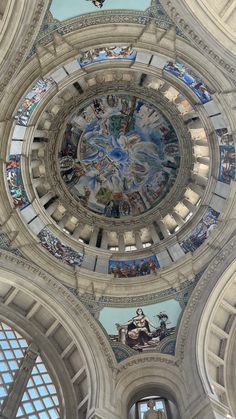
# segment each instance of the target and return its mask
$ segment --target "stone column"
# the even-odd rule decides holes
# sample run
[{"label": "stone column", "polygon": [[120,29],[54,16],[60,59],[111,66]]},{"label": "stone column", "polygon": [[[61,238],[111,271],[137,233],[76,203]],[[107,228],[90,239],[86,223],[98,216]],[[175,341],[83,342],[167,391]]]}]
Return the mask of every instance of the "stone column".
[{"label": "stone column", "polygon": [[204,146],[204,147],[208,146],[208,143],[206,138],[204,139],[194,139],[194,145],[199,146]]},{"label": "stone column", "polygon": [[62,228],[63,229],[70,218],[70,214],[65,213],[67,214],[63,215],[62,219],[58,222],[58,226]]},{"label": "stone column", "polygon": [[162,94],[163,92],[163,94],[167,92],[169,90],[170,86],[168,83],[164,83],[162,87],[159,89]]},{"label": "stone column", "polygon": [[192,173],[192,178],[198,185],[206,187],[204,186],[207,186],[208,180],[209,179],[204,176],[194,173]]},{"label": "stone column", "polygon": [[46,210],[49,215],[51,216],[57,208],[59,205],[59,201],[57,198],[53,203],[49,205],[49,206]]},{"label": "stone column", "polygon": [[30,168],[32,169],[36,169],[37,168],[42,164],[41,160],[37,159],[35,160],[31,160],[30,164]]},{"label": "stone column", "polygon": [[39,150],[45,148],[45,142],[41,142],[38,141],[34,142],[33,141],[31,148],[31,150]]},{"label": "stone column", "polygon": [[188,208],[190,212],[195,213],[197,209],[197,206],[196,206],[190,202],[187,198],[184,198],[183,201],[182,201],[186,208]]},{"label": "stone column", "polygon": [[48,138],[49,136],[49,131],[47,130],[41,130],[37,129],[34,134],[35,137],[42,138]]},{"label": "stone column", "polygon": [[41,206],[42,204],[43,206],[47,204],[47,202],[49,202],[52,197],[53,199],[54,195],[53,191],[51,191],[47,192],[44,196],[43,195],[40,199]]},{"label": "stone column", "polygon": [[2,413],[5,418],[10,419],[15,418],[29,379],[36,360],[38,355],[38,349],[34,343],[31,343],[28,349],[19,369],[16,373],[14,381],[11,388],[8,396],[3,404]]},{"label": "stone column", "polygon": [[103,249],[107,249],[108,245],[108,235],[107,231],[103,230],[102,235],[101,246],[99,246]]},{"label": "stone column", "polygon": [[134,232],[135,244],[138,250],[142,250],[143,248],[143,244],[140,236],[140,232],[138,231],[136,231]]},{"label": "stone column", "polygon": [[204,188],[201,186],[195,183],[190,183],[188,186],[190,189],[201,197],[202,196],[204,192]]},{"label": "stone column", "polygon": [[125,251],[125,247],[124,236],[123,234],[119,234],[118,237],[118,242],[119,250],[120,252],[124,252]]},{"label": "stone column", "polygon": [[210,162],[210,158],[208,157],[203,157],[199,156],[198,158],[197,156],[197,160],[196,158],[197,162],[200,162],[198,163],[203,164],[209,166]]},{"label": "stone column", "polygon": [[82,226],[80,225],[78,225],[73,232],[72,237],[76,240],[80,238],[81,230],[82,230]]},{"label": "stone column", "polygon": [[203,125],[201,120],[199,118],[197,119],[192,121],[187,124],[188,129],[197,129],[202,128]]},{"label": "stone column", "polygon": [[165,224],[162,220],[159,220],[158,223],[160,229],[165,239],[166,238],[170,236],[170,233]]},{"label": "stone column", "polygon": [[[192,118],[194,118],[198,116],[195,110],[191,110],[188,112],[183,114],[183,120],[186,122],[190,120],[192,120]],[[196,121],[194,121],[192,121],[188,123],[193,124],[191,123]],[[192,127],[191,125],[191,127],[190,130]]]},{"label": "stone column", "polygon": [[176,104],[180,104],[184,101],[184,97],[180,94],[175,98],[174,103]]},{"label": "stone column", "polygon": [[185,223],[182,217],[175,211],[173,211],[172,214],[173,217],[176,222],[180,227],[184,225]]},{"label": "stone column", "polygon": [[46,179],[45,176],[41,176],[41,177],[34,178],[33,181],[33,186],[36,187],[37,187],[44,184]]},{"label": "stone column", "polygon": [[149,229],[153,242],[153,243],[157,243],[160,242],[160,237],[159,237],[154,224],[153,223],[150,227],[149,225]]},{"label": "stone column", "polygon": [[95,227],[92,232],[91,237],[90,235],[89,245],[95,247],[97,242],[98,232],[99,234],[99,228],[97,227]]}]

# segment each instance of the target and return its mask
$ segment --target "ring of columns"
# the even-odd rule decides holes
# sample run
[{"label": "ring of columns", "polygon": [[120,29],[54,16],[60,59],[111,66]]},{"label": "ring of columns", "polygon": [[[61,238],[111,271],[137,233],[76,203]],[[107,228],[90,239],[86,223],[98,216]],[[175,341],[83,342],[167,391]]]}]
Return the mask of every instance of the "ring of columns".
[{"label": "ring of columns", "polygon": [[[75,59],[78,55],[68,43],[73,34],[69,34],[66,43],[62,39],[54,44],[57,52],[57,70],[50,60],[50,50],[39,49],[38,55],[44,66],[43,74],[37,78],[36,74],[27,79],[27,74],[32,74],[35,59],[34,55],[25,66],[21,92],[13,92],[14,98],[6,113],[2,112],[2,125],[7,146],[3,152],[3,159],[7,162],[10,155],[20,154],[21,160],[22,178],[29,205],[22,209],[15,210],[9,192],[5,189],[5,207],[2,211],[2,223],[6,232],[22,230],[12,240],[12,245],[17,247],[22,253],[35,260],[44,259],[53,273],[58,262],[52,252],[41,245],[40,232],[46,229],[51,238],[69,249],[69,255],[66,262],[59,258],[60,270],[63,274],[63,281],[76,286],[76,281],[72,275],[72,266],[79,275],[82,287],[88,285],[90,269],[94,272],[94,276],[102,290],[109,281],[119,284],[119,280],[109,270],[109,260],[117,261],[136,260],[146,257],[157,256],[158,268],[155,273],[148,275],[152,284],[157,279],[156,289],[166,287],[166,279],[168,275],[168,285],[182,282],[187,278],[191,280],[193,272],[198,272],[207,261],[214,256],[216,243],[227,240],[230,228],[226,225],[232,206],[232,198],[229,199],[229,184],[218,180],[220,160],[220,152],[217,141],[217,130],[222,130],[228,135],[234,132],[234,123],[227,96],[218,95],[219,83],[226,88],[228,81],[220,74],[218,85],[214,84],[211,74],[204,78],[204,66],[195,69],[208,84],[212,92],[212,100],[203,104],[190,88],[176,77],[163,69],[165,63],[171,58],[170,40],[165,47],[155,47],[153,31],[148,28],[141,36],[138,24],[134,26],[134,34],[140,35],[133,46],[137,52],[136,61],[118,63],[114,59],[112,67],[105,62],[81,68]],[[148,90],[149,95],[162,100],[163,108],[175,125],[180,142],[184,148],[183,159],[185,166],[179,174],[172,191],[160,205],[144,218],[129,221],[129,226],[116,219],[111,230],[111,220],[100,221],[89,215],[81,217],[73,199],[68,200],[64,192],[60,195],[61,185],[57,177],[53,176],[55,164],[47,158],[47,149],[53,152],[56,143],[58,119],[64,120],[80,102],[82,107],[83,95],[89,94],[93,96],[100,91],[101,82],[114,92],[116,86],[137,91]],[[25,126],[18,125],[14,120],[14,116],[25,95],[40,77],[52,79],[52,85],[43,95]],[[189,237],[207,217],[207,210],[214,214],[214,231],[206,231],[205,238],[199,246],[189,246]],[[191,58],[192,49],[183,39],[178,39],[179,58],[192,64]],[[101,45],[102,39],[86,46],[86,40],[83,44],[83,50]],[[227,116],[221,112],[221,101],[229,111]],[[193,271],[185,270],[190,258],[192,259]],[[145,49],[145,36],[149,41],[149,50]],[[77,257],[81,262],[76,265],[72,263]],[[78,92],[77,82],[84,93]],[[119,65],[122,69],[123,80],[119,71]],[[122,43],[125,43],[125,27]],[[188,146],[184,147],[184,141],[188,141]],[[96,246],[99,234],[100,244]],[[116,234],[116,225],[120,233]],[[152,227],[146,228],[147,222]],[[6,217],[6,212],[12,216]],[[92,30],[87,28],[84,32]],[[155,40],[158,33],[157,27]],[[127,283],[132,280],[127,278]]]}]

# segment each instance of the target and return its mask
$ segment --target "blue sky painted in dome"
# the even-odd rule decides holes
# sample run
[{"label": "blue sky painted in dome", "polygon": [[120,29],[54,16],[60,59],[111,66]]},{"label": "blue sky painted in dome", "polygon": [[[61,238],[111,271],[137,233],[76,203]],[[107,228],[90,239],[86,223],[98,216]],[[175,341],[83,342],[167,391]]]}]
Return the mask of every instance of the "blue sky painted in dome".
[{"label": "blue sky painted in dome", "polygon": [[106,0],[104,4],[102,9],[96,8],[92,2],[84,0],[69,0],[65,1],[61,0],[53,0],[51,5],[50,10],[55,18],[62,21],[70,18],[76,16],[81,15],[85,13],[97,12],[107,10],[116,9],[120,9],[145,10],[151,5],[151,0]]}]

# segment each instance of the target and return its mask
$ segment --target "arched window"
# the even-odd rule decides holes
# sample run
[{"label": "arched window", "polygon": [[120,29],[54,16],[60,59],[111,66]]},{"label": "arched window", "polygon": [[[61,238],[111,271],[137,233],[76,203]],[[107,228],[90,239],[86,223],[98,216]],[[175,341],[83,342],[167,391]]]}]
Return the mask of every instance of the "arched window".
[{"label": "arched window", "polygon": [[0,403],[1,413],[10,418],[49,419],[58,419],[60,416],[60,406],[56,388],[46,366],[34,344],[27,342],[19,333],[3,322],[0,322]]}]

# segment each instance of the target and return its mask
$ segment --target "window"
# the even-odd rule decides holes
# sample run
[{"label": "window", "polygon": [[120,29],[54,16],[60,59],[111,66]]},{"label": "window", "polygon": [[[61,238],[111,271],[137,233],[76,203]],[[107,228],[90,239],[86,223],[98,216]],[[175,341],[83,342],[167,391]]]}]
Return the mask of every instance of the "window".
[{"label": "window", "polygon": [[150,242],[145,242],[147,243],[143,243],[143,248],[147,248],[151,246],[153,244]]},{"label": "window", "polygon": [[185,221],[186,222],[190,219],[193,214],[192,212],[188,212],[190,213],[186,216]]},{"label": "window", "polygon": [[125,251],[130,251],[137,250],[137,247],[134,245],[127,245],[129,246],[125,246]]},{"label": "window", "polygon": [[[147,405],[148,401],[152,398],[148,397],[150,398],[144,399],[142,400],[137,403],[139,419],[144,419],[144,413],[146,413],[149,409]],[[157,410],[161,410],[165,415],[166,418],[166,413],[165,400],[160,398],[154,398],[152,399],[155,403],[155,405],[154,409]]]},{"label": "window", "polygon": [[20,361],[24,358],[25,351],[28,347],[28,344],[25,339],[10,327],[4,323],[0,321],[0,407],[8,394],[10,385],[14,380],[15,373],[19,370]]},{"label": "window", "polygon": [[[59,401],[56,388],[48,371],[40,355],[38,355],[28,380],[23,396],[22,400],[18,409],[16,417],[20,419],[60,419],[60,414]],[[8,397],[10,385],[13,383],[16,375],[19,371],[21,364],[24,360],[29,344],[20,334],[4,323],[0,321],[0,409],[7,397]]]},{"label": "window", "polygon": [[56,389],[48,372],[40,356],[38,356],[30,378],[23,396],[22,401],[17,413],[17,418],[42,419],[59,419],[59,401],[57,395]]},{"label": "window", "polygon": [[119,251],[119,247],[117,246],[110,246],[109,249],[111,251]]}]

